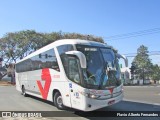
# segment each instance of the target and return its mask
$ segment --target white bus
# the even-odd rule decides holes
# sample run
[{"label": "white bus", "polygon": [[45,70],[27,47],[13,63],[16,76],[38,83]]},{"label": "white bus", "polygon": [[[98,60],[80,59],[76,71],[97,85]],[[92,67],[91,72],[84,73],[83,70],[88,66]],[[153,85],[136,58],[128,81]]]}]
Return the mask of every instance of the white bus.
[{"label": "white bus", "polygon": [[117,103],[123,99],[123,84],[121,83],[120,76],[119,59],[123,58],[127,66],[127,59],[123,56],[117,53],[117,51],[112,47],[102,43],[84,40],[72,39],[65,39],[56,41],[40,49],[29,55],[25,58],[16,63],[16,89],[21,92],[24,96],[29,95],[35,96],[53,102],[55,106],[59,109],[64,109],[66,106],[69,107],[84,111],[90,111],[108,106]]}]

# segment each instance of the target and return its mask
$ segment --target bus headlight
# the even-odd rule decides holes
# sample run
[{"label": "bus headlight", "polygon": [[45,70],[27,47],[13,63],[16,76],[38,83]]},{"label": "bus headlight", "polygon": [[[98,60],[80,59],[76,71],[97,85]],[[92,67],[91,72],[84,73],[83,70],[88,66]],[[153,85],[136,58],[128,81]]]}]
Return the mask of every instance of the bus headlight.
[{"label": "bus headlight", "polygon": [[100,95],[96,95],[87,93],[83,93],[81,94],[89,98],[96,99],[100,97]]},{"label": "bus headlight", "polygon": [[89,94],[88,96],[89,98],[96,99],[100,97],[99,95]]}]

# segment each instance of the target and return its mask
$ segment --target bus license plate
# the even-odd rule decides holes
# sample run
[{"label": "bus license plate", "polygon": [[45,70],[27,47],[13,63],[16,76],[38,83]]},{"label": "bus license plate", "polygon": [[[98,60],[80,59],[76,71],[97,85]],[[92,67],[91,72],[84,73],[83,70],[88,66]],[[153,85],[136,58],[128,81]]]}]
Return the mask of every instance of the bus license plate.
[{"label": "bus license plate", "polygon": [[115,100],[112,100],[108,102],[108,105],[111,105],[115,103]]}]

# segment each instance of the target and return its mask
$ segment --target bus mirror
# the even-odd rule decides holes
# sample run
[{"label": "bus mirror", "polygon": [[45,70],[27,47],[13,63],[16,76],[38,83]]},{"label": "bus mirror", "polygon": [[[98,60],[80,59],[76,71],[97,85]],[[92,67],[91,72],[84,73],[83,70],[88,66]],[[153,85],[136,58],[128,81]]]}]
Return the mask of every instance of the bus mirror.
[{"label": "bus mirror", "polygon": [[81,68],[86,68],[86,58],[84,54],[82,52],[78,51],[68,51],[70,52],[65,52],[65,54],[70,55],[74,55],[78,57],[80,61]]},{"label": "bus mirror", "polygon": [[41,56],[43,55],[39,54],[39,58],[43,57]]},{"label": "bus mirror", "polygon": [[120,58],[124,59],[125,63],[125,66],[128,67],[128,60],[126,56],[122,55],[121,55],[117,53],[116,55],[120,60]]},{"label": "bus mirror", "polygon": [[48,54],[45,54],[45,58],[47,59],[48,58]]}]

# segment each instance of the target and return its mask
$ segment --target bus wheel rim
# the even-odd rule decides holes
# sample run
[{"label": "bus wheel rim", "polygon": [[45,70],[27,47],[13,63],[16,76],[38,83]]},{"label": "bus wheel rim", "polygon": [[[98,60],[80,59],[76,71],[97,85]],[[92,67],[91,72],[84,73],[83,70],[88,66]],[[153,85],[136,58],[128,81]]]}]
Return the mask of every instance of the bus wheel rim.
[{"label": "bus wheel rim", "polygon": [[60,95],[57,99],[57,103],[59,107],[62,107],[63,102],[62,101],[62,97]]}]

